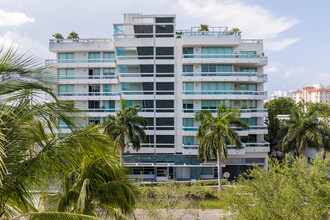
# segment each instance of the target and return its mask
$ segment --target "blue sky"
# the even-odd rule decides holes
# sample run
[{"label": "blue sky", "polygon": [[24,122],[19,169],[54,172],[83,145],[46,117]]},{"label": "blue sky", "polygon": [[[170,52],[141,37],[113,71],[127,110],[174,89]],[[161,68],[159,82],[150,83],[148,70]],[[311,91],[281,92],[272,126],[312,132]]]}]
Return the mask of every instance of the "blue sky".
[{"label": "blue sky", "polygon": [[243,38],[264,38],[265,55],[269,58],[269,64],[265,69],[270,81],[266,84],[266,89],[270,92],[277,90],[283,90],[287,91],[301,88],[303,86],[319,83],[330,85],[330,70],[326,67],[330,59],[330,12],[330,1],[324,0],[272,0],[163,0],[122,0],[118,1],[110,0],[59,0],[55,1],[33,0],[0,0],[0,44],[7,46],[13,43],[19,45],[21,51],[27,51],[42,58],[52,58],[53,55],[48,52],[48,41],[53,33],[60,32],[65,36],[72,31],[78,32],[81,38],[96,37],[112,37],[113,23],[121,23],[123,19],[123,13],[145,13],[149,14],[160,13],[177,14],[177,29],[187,29],[202,23],[219,26],[237,27],[241,29]]}]

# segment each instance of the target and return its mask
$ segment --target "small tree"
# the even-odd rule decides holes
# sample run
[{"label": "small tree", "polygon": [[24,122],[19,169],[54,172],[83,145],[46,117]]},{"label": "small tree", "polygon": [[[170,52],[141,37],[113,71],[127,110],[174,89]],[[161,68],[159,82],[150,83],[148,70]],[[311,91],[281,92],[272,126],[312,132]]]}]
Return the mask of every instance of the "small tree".
[{"label": "small tree", "polygon": [[64,39],[64,38],[60,33],[56,33],[52,35],[55,39]]},{"label": "small tree", "polygon": [[200,29],[197,31],[201,31],[199,32],[204,31],[209,31],[208,27],[210,26],[206,24],[200,24]]},{"label": "small tree", "polygon": [[228,32],[232,32],[230,33],[235,32],[239,32],[241,30],[238,28],[233,28]]},{"label": "small tree", "polygon": [[78,33],[72,31],[69,35],[68,38],[69,39],[79,39],[79,37]]}]

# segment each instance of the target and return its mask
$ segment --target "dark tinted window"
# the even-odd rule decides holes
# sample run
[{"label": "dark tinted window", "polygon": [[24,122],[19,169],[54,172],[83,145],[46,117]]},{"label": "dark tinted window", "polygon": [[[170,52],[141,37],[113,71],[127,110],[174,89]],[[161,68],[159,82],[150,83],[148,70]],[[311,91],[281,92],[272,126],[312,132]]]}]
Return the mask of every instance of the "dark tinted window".
[{"label": "dark tinted window", "polygon": [[174,108],[174,100],[156,100],[156,108]]},{"label": "dark tinted window", "polygon": [[156,25],[156,33],[173,33],[174,31],[173,25]]},{"label": "dark tinted window", "polygon": [[159,143],[173,143],[174,145],[174,135],[156,135],[156,142]]},{"label": "dark tinted window", "polygon": [[183,65],[183,70],[181,71],[186,72],[193,72],[193,65]]},{"label": "dark tinted window", "polygon": [[147,138],[148,142],[146,143],[154,143],[154,135],[147,135]]},{"label": "dark tinted window", "polygon": [[88,101],[88,108],[91,109],[96,109],[100,108],[100,101]]},{"label": "dark tinted window", "polygon": [[153,55],[154,53],[154,48],[152,47],[137,47],[138,56],[139,55]]},{"label": "dark tinted window", "polygon": [[159,126],[174,126],[174,118],[169,118],[165,117],[167,118],[156,118],[156,125]]},{"label": "dark tinted window", "polygon": [[156,85],[156,90],[174,90],[174,83],[172,82],[157,82]]},{"label": "dark tinted window", "polygon": [[140,73],[153,73],[154,71],[154,66],[152,65],[140,65]]},{"label": "dark tinted window", "polygon": [[151,25],[134,25],[134,32],[137,33],[153,33],[153,26]]},{"label": "dark tinted window", "polygon": [[154,106],[154,101],[152,100],[143,100],[142,103],[142,108],[153,108]]},{"label": "dark tinted window", "polygon": [[174,65],[156,65],[156,72],[159,73],[174,73]]},{"label": "dark tinted window", "polygon": [[154,118],[146,118],[148,122],[147,125],[148,126],[153,126],[154,124]]},{"label": "dark tinted window", "polygon": [[150,82],[146,83],[142,83],[142,86],[143,90],[153,90],[153,83],[148,83]]},{"label": "dark tinted window", "polygon": [[156,17],[156,23],[174,23],[174,17]]},{"label": "dark tinted window", "polygon": [[156,50],[156,55],[174,55],[174,48],[172,47],[157,47]]}]

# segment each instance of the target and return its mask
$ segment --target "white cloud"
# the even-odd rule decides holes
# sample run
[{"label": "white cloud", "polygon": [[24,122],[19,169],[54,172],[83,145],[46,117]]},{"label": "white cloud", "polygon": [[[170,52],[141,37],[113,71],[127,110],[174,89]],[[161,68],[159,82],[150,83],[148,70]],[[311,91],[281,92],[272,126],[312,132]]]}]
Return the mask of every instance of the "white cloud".
[{"label": "white cloud", "polygon": [[16,48],[18,48],[18,53],[23,53],[28,52],[29,55],[32,55],[43,59],[52,57],[52,54],[47,50],[49,49],[38,42],[33,40],[32,39],[32,38],[27,35],[22,36],[16,31],[8,31],[4,34],[0,36],[0,47],[2,47],[5,49],[7,49],[12,46]]},{"label": "white cloud", "polygon": [[321,78],[321,83],[324,84],[329,85],[330,83],[330,74],[328,73],[321,73],[320,75],[319,73],[320,80]]},{"label": "white cloud", "polygon": [[7,12],[1,9],[0,10],[0,27],[5,26],[17,26],[21,25],[25,23],[32,22],[32,23],[36,20],[33,18],[29,17],[25,14],[24,13],[12,12]]},{"label": "white cloud", "polygon": [[254,5],[248,4],[242,1],[226,0],[222,1],[210,0],[198,0],[194,1],[186,0],[178,0],[178,9],[183,11],[188,15],[199,19],[203,22],[207,23],[210,25],[219,25],[235,27],[239,28],[244,34],[244,38],[261,38],[265,40],[267,45],[269,40],[271,42],[271,46],[266,48],[270,50],[277,51],[281,50],[298,41],[298,38],[291,38],[279,40],[279,34],[291,28],[299,22],[297,19],[288,17],[277,17],[268,10],[258,5]]},{"label": "white cloud", "polygon": [[277,65],[271,64],[270,64],[266,67],[265,71],[266,73],[270,73],[269,74],[278,72],[279,69]]}]

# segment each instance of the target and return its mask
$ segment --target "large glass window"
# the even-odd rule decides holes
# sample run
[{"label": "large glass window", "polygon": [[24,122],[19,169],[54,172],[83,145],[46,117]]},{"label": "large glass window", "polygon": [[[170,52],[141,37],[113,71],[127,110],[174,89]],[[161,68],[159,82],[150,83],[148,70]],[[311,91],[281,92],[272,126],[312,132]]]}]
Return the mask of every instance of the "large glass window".
[{"label": "large glass window", "polygon": [[156,118],[156,125],[161,127],[156,127],[157,130],[174,130],[174,118],[164,117],[160,118]]},{"label": "large glass window", "polygon": [[[154,48],[152,47],[137,47],[137,51],[138,55],[145,56],[151,56],[149,57],[144,57],[145,58],[149,58],[153,59],[153,56],[151,55],[154,55]],[[142,57],[139,57],[139,59],[142,58]]]},{"label": "large glass window", "polygon": [[[156,50],[156,59],[174,59],[174,48],[172,47],[157,47]],[[170,56],[167,56],[168,55]]]},{"label": "large glass window", "polygon": [[156,143],[169,143],[174,144],[174,135],[156,135]]},{"label": "large glass window", "polygon": [[63,93],[73,93],[74,91],[74,85],[58,85],[58,92]]},{"label": "large glass window", "polygon": [[57,62],[61,63],[74,62],[74,53],[58,53],[58,57],[59,61]]},{"label": "large glass window", "polygon": [[73,79],[74,77],[74,69],[58,69],[58,78],[61,79]]},{"label": "large glass window", "polygon": [[212,83],[206,82],[208,83],[202,83],[202,90],[208,90],[213,91],[218,90],[222,91],[220,90],[232,90],[232,83]]},{"label": "large glass window", "polygon": [[257,72],[257,68],[253,67],[241,67],[240,70],[242,72]]},{"label": "large glass window", "polygon": [[109,84],[104,84],[103,87],[103,92],[111,92],[111,85]]},{"label": "large glass window", "polygon": [[186,82],[184,83],[183,84],[183,91],[193,91],[194,89],[194,83],[190,82]]},{"label": "large glass window", "polygon": [[256,58],[256,51],[240,51],[240,54],[244,54],[245,55],[240,55],[240,58]]},{"label": "large glass window", "polygon": [[89,91],[90,95],[99,95],[100,91],[100,85],[89,85]]},{"label": "large glass window", "polygon": [[88,101],[88,108],[91,109],[99,109],[100,107],[100,101]]},{"label": "large glass window", "polygon": [[156,85],[156,90],[165,91],[170,90],[174,90],[174,83],[172,82],[157,82]]},{"label": "large glass window", "polygon": [[103,75],[114,75],[115,73],[115,69],[111,68],[104,68],[103,71]]},{"label": "large glass window", "polygon": [[156,23],[174,23],[174,17],[156,17]]},{"label": "large glass window", "polygon": [[99,125],[101,121],[100,117],[91,117],[90,116],[89,121],[90,124]]},{"label": "large glass window", "polygon": [[186,72],[194,72],[193,69],[193,65],[183,65],[183,69],[181,70],[185,73]]},{"label": "large glass window", "polygon": [[114,109],[115,107],[115,101],[111,100],[105,100],[107,101],[103,101],[103,108],[106,109],[105,111],[107,111],[108,108],[109,109]]},{"label": "large glass window", "polygon": [[[194,109],[194,107],[193,100],[183,100],[183,109]],[[184,112],[188,112],[190,111],[186,111]]]},{"label": "large glass window", "polygon": [[183,118],[183,126],[186,127],[194,127],[194,123],[193,118]]},{"label": "large glass window", "polygon": [[160,112],[173,112],[174,110],[174,100],[156,100],[156,106],[157,110],[155,111]]},{"label": "large glass window", "polygon": [[96,77],[94,76],[98,77],[96,76],[100,76],[100,69],[98,68],[92,68],[94,69],[89,69],[89,78],[91,79]]},{"label": "large glass window", "polygon": [[240,90],[257,91],[257,84],[241,84],[240,86]]},{"label": "large glass window", "polygon": [[251,125],[249,126],[253,126],[257,125],[257,118],[253,117],[251,118],[241,118],[241,120],[247,124]]},{"label": "large glass window", "polygon": [[115,59],[115,53],[113,52],[103,52],[103,59],[108,59],[106,60],[110,59],[113,60],[111,59]]},{"label": "large glass window", "polygon": [[159,73],[174,73],[174,65],[156,65],[156,72]]},{"label": "large glass window", "polygon": [[185,54],[193,54],[193,48],[191,47],[184,47],[182,53]]},{"label": "large glass window", "polygon": [[233,105],[233,101],[229,100],[202,100],[202,109],[217,109],[217,108],[221,103],[225,106],[228,107],[232,107]]},{"label": "large glass window", "polygon": [[194,145],[194,136],[183,136],[183,145]]},{"label": "large glass window", "polygon": [[243,109],[256,108],[257,106],[257,101],[255,100],[241,100],[240,103],[240,108]]},{"label": "large glass window", "polygon": [[202,54],[231,54],[233,53],[233,49],[228,47],[202,47]]},{"label": "large glass window", "polygon": [[100,52],[89,52],[89,58],[90,62],[100,62]]}]

